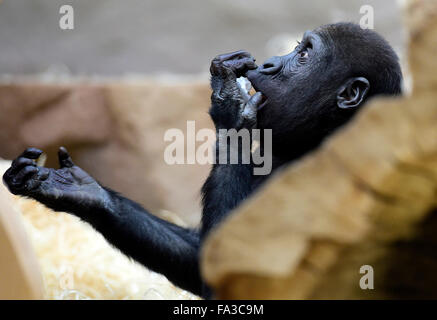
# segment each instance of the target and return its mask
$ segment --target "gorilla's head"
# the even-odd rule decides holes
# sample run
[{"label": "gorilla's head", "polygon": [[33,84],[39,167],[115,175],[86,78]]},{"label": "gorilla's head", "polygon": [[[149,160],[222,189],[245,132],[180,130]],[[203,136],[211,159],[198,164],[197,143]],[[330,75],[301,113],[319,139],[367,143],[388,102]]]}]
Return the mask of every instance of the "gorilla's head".
[{"label": "gorilla's head", "polygon": [[358,25],[347,23],[340,23],[323,26],[305,33],[302,40],[290,54],[272,57],[253,70],[249,70],[246,75],[256,91],[260,91],[265,99],[258,112],[258,127],[273,129],[274,153],[297,154],[311,148],[336,128],[346,122],[369,97],[376,95],[396,95],[401,93],[402,75],[397,56],[389,44],[374,31],[361,29]]}]

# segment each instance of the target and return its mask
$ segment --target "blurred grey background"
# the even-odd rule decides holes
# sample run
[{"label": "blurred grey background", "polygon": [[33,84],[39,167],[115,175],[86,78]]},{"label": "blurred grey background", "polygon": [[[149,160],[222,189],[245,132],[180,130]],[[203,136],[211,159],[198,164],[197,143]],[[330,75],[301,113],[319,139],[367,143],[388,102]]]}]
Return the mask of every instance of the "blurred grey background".
[{"label": "blurred grey background", "polygon": [[[124,74],[153,74],[166,73],[193,74],[206,72],[210,61],[216,54],[241,49],[249,50],[259,62],[270,56],[294,48],[296,39],[306,30],[328,23],[342,21],[359,22],[361,16],[359,10],[362,5],[369,4],[374,7],[375,19],[375,29],[385,36],[401,55],[403,44],[400,9],[396,0],[359,1],[341,0],[330,1],[264,0],[196,0],[122,0],[0,0],[0,74],[24,75],[43,73],[70,73],[74,75],[91,75],[116,76]],[[75,30],[61,30],[59,26],[59,7],[65,4],[72,5],[75,11]]]}]

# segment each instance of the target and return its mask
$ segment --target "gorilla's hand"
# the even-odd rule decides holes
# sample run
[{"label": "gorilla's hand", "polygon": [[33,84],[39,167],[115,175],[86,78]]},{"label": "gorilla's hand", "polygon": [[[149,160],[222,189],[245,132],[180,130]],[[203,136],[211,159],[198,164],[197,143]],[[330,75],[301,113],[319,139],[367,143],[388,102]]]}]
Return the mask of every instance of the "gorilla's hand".
[{"label": "gorilla's hand", "polygon": [[211,87],[213,91],[211,98],[212,103],[210,113],[212,119],[217,129],[229,129],[233,128],[238,130],[242,128],[250,129],[256,126],[256,118],[257,110],[262,101],[262,97],[261,93],[255,93],[252,97],[245,92],[237,82],[237,78],[245,75],[248,70],[256,68],[255,60],[248,52],[242,51],[238,51],[232,53],[220,55],[216,57],[212,60],[210,69],[211,75]]},{"label": "gorilla's hand", "polygon": [[51,208],[57,211],[75,211],[74,209],[92,208],[104,206],[107,198],[107,193],[93,178],[80,168],[74,165],[66,149],[62,146],[58,152],[60,167],[58,170],[37,166],[35,161],[42,154],[41,150],[34,148],[28,148],[18,157],[13,161],[11,166],[5,173],[3,177],[3,181],[12,194],[25,196],[33,198],[41,202]]}]

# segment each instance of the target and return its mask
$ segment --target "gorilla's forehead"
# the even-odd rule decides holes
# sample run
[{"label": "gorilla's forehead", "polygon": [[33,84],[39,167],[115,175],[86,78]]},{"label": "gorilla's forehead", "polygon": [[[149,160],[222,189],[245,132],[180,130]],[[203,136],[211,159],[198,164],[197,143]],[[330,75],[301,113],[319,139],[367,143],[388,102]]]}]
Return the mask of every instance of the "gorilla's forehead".
[{"label": "gorilla's forehead", "polygon": [[337,61],[342,61],[346,58],[349,65],[352,62],[351,57],[356,58],[352,61],[358,61],[364,56],[363,51],[369,47],[379,47],[380,39],[373,33],[362,29],[357,25],[350,23],[338,23],[332,24],[324,25],[313,30],[305,32],[304,37],[308,36],[312,41],[312,43],[319,55],[322,55]]},{"label": "gorilla's forehead", "polygon": [[317,30],[312,30],[314,31],[306,31],[303,36],[303,40],[305,44],[306,43],[310,42],[311,44],[312,49],[317,50],[323,49],[322,48],[322,46],[327,44],[326,43],[323,34],[318,32]]},{"label": "gorilla's forehead", "polygon": [[358,37],[362,37],[364,34],[366,32],[357,25],[350,23],[338,23],[334,24],[329,24],[321,26],[313,30],[311,33],[318,35],[320,39],[324,40],[324,42],[332,43],[332,42],[336,43],[340,42],[342,43],[346,43],[351,40]]},{"label": "gorilla's forehead", "polygon": [[388,45],[385,40],[375,32],[373,30],[363,29],[357,24],[344,22],[339,23],[331,24],[324,25],[317,28],[312,31],[312,33],[316,34],[323,40],[325,44],[347,46],[351,47],[359,45],[363,43],[377,45],[389,46]]},{"label": "gorilla's forehead", "polygon": [[359,30],[363,30],[360,27],[354,24],[350,23],[340,22],[341,23],[328,24],[320,26],[313,30],[313,32],[318,34],[322,36],[327,36],[332,33],[339,34],[344,33],[359,32]]},{"label": "gorilla's forehead", "polygon": [[317,30],[310,30],[306,31],[303,35],[303,39],[314,40],[321,38],[320,37],[320,36],[317,31]]}]

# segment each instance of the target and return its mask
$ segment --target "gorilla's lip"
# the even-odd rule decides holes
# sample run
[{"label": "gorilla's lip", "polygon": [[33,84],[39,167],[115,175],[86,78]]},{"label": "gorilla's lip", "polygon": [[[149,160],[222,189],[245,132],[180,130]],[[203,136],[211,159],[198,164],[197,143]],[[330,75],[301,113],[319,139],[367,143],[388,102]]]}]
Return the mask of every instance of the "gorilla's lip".
[{"label": "gorilla's lip", "polygon": [[263,99],[261,104],[258,108],[258,111],[264,108],[266,105],[268,101],[265,95],[262,96]]},{"label": "gorilla's lip", "polygon": [[247,71],[244,76],[245,76],[250,83],[255,92],[261,92],[262,96],[262,102],[260,106],[259,105],[258,110],[260,110],[265,107],[268,103],[268,96],[260,89],[259,85],[261,78],[265,81],[266,76],[265,76],[261,74],[260,75],[259,68],[255,68],[257,69],[253,69],[247,70]]}]

